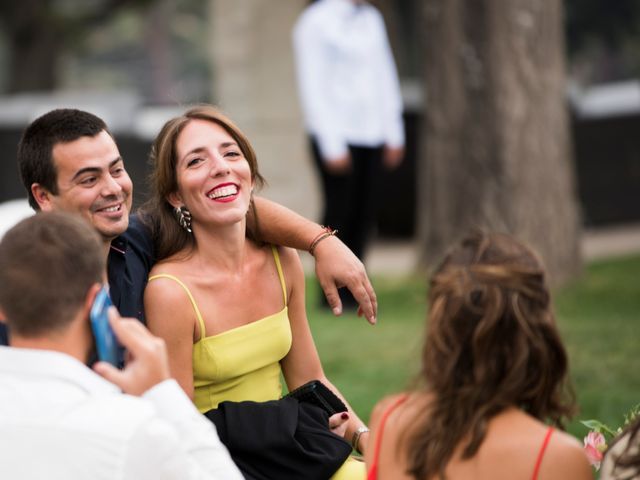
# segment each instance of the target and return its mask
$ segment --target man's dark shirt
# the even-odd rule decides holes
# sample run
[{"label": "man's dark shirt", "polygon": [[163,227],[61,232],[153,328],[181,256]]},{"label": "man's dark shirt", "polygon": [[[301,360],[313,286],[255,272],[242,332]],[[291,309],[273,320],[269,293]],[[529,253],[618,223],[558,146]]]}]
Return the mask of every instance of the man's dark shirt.
[{"label": "man's dark shirt", "polygon": [[[143,296],[150,270],[155,262],[153,243],[151,238],[145,227],[136,216],[132,215],[126,232],[112,241],[107,263],[108,275],[110,287],[110,294],[112,301],[122,316],[129,317],[134,317],[144,322],[144,313]],[[7,329],[4,324],[0,324],[0,345],[8,345]]]},{"label": "man's dark shirt", "polygon": [[136,317],[144,323],[144,310],[143,301],[144,291],[151,268],[155,262],[153,243],[148,231],[136,215],[131,215],[129,227],[125,233],[112,241],[107,264],[110,295],[113,303],[117,308],[120,314],[125,317]]}]

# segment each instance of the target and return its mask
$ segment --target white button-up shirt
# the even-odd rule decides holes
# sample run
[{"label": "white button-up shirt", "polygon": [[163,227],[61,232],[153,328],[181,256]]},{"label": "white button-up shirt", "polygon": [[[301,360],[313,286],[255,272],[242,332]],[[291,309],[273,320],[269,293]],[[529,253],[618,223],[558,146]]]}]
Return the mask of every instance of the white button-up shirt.
[{"label": "white button-up shirt", "polygon": [[308,131],[316,137],[324,159],[338,157],[348,153],[347,145],[364,146],[370,147],[385,144],[391,147],[404,147],[404,133],[402,115],[402,102],[398,78],[382,17],[378,10],[366,3],[357,4],[350,0],[319,0],[307,8],[298,19],[293,32],[293,37],[299,93]]},{"label": "white button-up shirt", "polygon": [[10,480],[138,479],[243,479],[242,475],[233,463],[226,449],[221,443],[213,425],[199,413],[174,380],[168,380],[157,385],[140,397],[123,394],[112,384],[103,379],[74,358],[62,353],[0,346],[0,478]]}]

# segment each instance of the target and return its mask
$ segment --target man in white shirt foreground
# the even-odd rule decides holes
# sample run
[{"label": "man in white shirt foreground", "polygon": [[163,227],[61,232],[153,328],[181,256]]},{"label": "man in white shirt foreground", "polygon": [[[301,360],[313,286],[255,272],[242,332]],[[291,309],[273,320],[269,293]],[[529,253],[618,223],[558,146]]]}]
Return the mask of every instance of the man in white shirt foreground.
[{"label": "man in white shirt foreground", "polygon": [[11,328],[10,347],[0,346],[0,459],[2,478],[9,479],[208,479],[243,479],[211,423],[199,414],[174,380],[170,379],[166,349],[163,341],[151,335],[139,321],[120,317],[113,307],[109,313],[111,326],[132,357],[122,371],[100,361],[94,367],[95,372],[85,366],[95,344],[88,319],[90,308],[106,277],[105,260],[97,233],[80,216],[63,213],[40,213],[23,221],[7,232],[0,245],[0,316]]}]

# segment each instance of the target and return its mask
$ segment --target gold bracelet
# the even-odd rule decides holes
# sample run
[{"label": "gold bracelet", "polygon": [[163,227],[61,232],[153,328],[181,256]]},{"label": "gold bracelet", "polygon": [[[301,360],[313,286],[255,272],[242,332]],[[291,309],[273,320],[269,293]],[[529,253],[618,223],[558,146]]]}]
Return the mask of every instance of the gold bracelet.
[{"label": "gold bracelet", "polygon": [[331,229],[330,227],[326,227],[322,226],[323,231],[314,238],[311,243],[308,250],[312,257],[314,252],[318,244],[321,241],[331,236],[335,236],[339,230]]},{"label": "gold bracelet", "polygon": [[357,453],[362,454],[362,453],[358,447],[358,444],[360,437],[362,434],[370,431],[368,427],[363,425],[356,429],[352,437],[351,445],[352,447]]}]

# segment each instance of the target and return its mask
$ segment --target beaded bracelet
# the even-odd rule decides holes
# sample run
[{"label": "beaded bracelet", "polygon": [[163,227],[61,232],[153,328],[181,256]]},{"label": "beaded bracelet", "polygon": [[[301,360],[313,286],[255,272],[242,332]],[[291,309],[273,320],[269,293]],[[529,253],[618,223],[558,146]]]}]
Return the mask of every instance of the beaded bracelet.
[{"label": "beaded bracelet", "polygon": [[308,251],[312,256],[315,250],[315,249],[320,242],[325,239],[331,236],[335,236],[339,230],[332,229],[329,227],[322,226],[323,231],[314,238],[310,244]]}]

